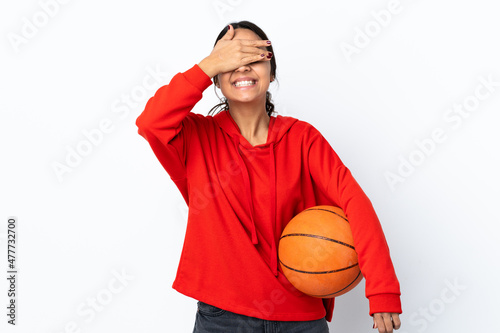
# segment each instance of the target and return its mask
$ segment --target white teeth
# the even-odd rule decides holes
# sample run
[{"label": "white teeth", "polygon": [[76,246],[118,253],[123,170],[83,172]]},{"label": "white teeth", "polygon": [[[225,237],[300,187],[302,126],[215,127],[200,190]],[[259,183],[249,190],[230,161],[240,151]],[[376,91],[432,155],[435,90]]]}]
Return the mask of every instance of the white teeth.
[{"label": "white teeth", "polygon": [[249,86],[254,84],[257,82],[255,81],[239,81],[234,84],[237,87],[245,86]]}]

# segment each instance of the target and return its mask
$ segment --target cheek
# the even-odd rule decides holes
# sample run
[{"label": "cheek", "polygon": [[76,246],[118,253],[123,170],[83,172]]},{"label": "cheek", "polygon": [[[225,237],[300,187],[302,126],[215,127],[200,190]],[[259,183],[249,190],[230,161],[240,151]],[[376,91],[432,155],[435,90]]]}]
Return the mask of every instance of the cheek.
[{"label": "cheek", "polygon": [[224,85],[229,84],[229,75],[225,74],[219,74],[217,75],[218,79],[218,83],[219,87],[223,86]]},{"label": "cheek", "polygon": [[271,71],[271,65],[269,61],[265,61],[267,62],[262,62],[257,65],[255,69],[255,70],[262,79],[269,79],[271,75],[270,73]]}]

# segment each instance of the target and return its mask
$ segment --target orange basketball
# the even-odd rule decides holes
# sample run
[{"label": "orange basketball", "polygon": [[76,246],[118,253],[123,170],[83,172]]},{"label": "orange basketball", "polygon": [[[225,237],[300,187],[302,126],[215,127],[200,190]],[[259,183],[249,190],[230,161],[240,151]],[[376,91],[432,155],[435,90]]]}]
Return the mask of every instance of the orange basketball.
[{"label": "orange basketball", "polygon": [[280,239],[278,253],[281,267],[286,277],[295,288],[308,295],[321,298],[330,298],[342,295],[354,288],[363,278],[359,268],[357,255],[353,243],[353,238],[349,223],[342,209],[332,206],[322,205],[306,209],[295,216],[286,226]]}]

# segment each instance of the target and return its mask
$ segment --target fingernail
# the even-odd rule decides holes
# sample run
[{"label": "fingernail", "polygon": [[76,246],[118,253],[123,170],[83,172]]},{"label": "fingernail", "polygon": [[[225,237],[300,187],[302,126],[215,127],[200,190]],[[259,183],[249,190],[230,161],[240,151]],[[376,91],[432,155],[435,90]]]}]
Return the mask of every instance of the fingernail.
[{"label": "fingernail", "polygon": [[271,41],[267,41],[267,44],[271,44]]},{"label": "fingernail", "polygon": [[272,58],[272,54],[273,55],[270,51],[267,56],[268,59]]},{"label": "fingernail", "polygon": [[372,328],[374,329],[375,328],[375,324],[374,323]]},{"label": "fingernail", "polygon": [[230,24],[229,26],[228,24],[228,30],[232,29],[231,28]]}]

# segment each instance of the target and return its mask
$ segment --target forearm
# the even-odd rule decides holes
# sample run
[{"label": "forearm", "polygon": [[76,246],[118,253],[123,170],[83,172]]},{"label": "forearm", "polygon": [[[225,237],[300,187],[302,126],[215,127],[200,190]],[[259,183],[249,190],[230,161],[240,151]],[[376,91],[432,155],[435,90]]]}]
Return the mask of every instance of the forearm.
[{"label": "forearm", "polygon": [[217,67],[217,63],[210,55],[199,62],[198,65],[210,78],[212,78],[218,74],[219,74],[219,71]]}]

